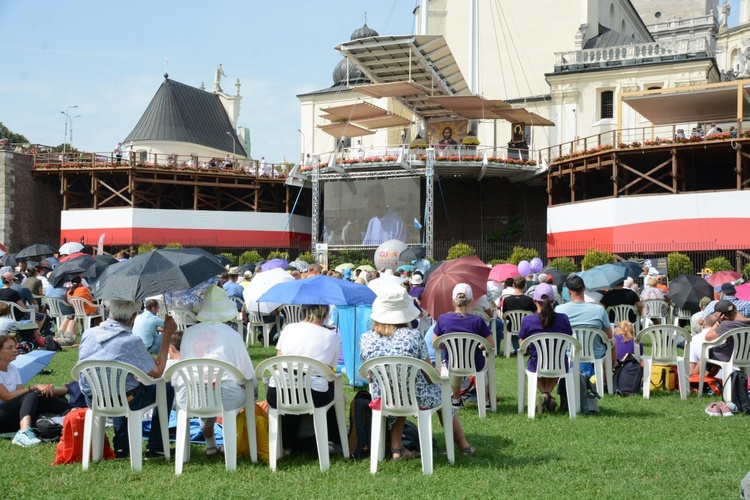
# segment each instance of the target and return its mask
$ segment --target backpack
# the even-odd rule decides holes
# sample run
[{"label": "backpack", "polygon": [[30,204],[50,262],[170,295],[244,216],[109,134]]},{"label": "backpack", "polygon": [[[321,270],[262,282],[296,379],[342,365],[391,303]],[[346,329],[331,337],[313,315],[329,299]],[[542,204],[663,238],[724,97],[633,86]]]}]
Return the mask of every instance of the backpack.
[{"label": "backpack", "polygon": [[676,365],[672,365],[658,364],[654,363],[651,368],[650,381],[650,389],[653,391],[672,391],[678,388],[677,378],[678,378]]},{"label": "backpack", "polygon": [[58,440],[62,434],[63,428],[64,415],[58,416],[42,416],[36,419],[34,426],[39,432],[40,439],[45,442]]},{"label": "backpack", "polygon": [[372,409],[370,408],[371,396],[367,390],[359,390],[350,403],[350,426],[348,436],[349,448],[350,456],[356,459],[361,459],[369,457],[370,453],[371,434],[372,424]]},{"label": "backpack", "polygon": [[613,382],[614,386],[614,393],[621,396],[628,396],[639,393],[642,389],[643,369],[641,365],[633,355],[629,354],[622,360],[618,360],[614,372]]},{"label": "backpack", "polygon": [[[87,408],[80,408],[71,410],[64,416],[62,434],[56,449],[55,459],[52,465],[69,464],[82,462],[83,448],[84,425]],[[110,445],[107,437],[105,434],[102,457],[106,460],[115,459],[115,454]]]},{"label": "backpack", "polygon": [[731,396],[731,400],[737,407],[740,413],[750,414],[750,399],[748,396],[748,375],[741,371],[733,371],[725,385],[731,385],[731,395],[726,392],[723,395],[724,402],[727,402],[727,396]]},{"label": "backpack", "polygon": [[[579,376],[579,413],[585,414],[600,413],[598,405],[597,399],[601,397],[597,393],[589,377],[582,373]],[[565,378],[562,378],[558,386],[558,394],[560,398],[560,411],[568,411],[568,405],[567,390]]]}]

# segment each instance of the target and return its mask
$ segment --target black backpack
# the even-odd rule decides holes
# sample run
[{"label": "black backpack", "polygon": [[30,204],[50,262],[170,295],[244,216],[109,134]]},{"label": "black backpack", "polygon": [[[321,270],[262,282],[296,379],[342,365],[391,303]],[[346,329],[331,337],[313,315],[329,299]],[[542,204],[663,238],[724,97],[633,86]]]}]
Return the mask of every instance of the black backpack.
[{"label": "black backpack", "polygon": [[621,396],[628,396],[640,393],[642,388],[643,378],[643,368],[634,355],[628,354],[624,359],[617,362],[614,372],[613,382],[614,384],[614,393]]},{"label": "black backpack", "polygon": [[[748,375],[741,371],[733,371],[727,382],[731,387],[731,400],[737,407],[740,413],[750,414],[750,398],[748,395]],[[728,391],[724,391],[723,396],[725,403],[728,396]]]},{"label": "black backpack", "polygon": [[[590,380],[585,374],[581,373],[579,376],[579,393],[580,413],[587,414],[600,413],[597,399],[601,398]],[[560,411],[564,412],[568,411],[568,405],[566,379],[562,378],[558,386],[558,394],[560,398]]]},{"label": "black backpack", "polygon": [[366,390],[360,390],[354,397],[350,404],[350,426],[348,435],[349,451],[351,456],[356,459],[362,459],[370,456],[370,449],[372,422],[372,410],[369,405],[371,401],[371,394]]}]

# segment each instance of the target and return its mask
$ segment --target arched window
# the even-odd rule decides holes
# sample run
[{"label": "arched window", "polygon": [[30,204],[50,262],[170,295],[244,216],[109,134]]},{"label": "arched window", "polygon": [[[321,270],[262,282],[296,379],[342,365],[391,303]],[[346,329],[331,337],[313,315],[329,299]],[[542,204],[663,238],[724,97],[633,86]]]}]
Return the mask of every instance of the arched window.
[{"label": "arched window", "polygon": [[609,25],[613,27],[615,26],[615,10],[614,3],[610,3],[609,14]]},{"label": "arched window", "polygon": [[626,26],[625,20],[622,20],[621,23],[621,33],[625,34]]}]

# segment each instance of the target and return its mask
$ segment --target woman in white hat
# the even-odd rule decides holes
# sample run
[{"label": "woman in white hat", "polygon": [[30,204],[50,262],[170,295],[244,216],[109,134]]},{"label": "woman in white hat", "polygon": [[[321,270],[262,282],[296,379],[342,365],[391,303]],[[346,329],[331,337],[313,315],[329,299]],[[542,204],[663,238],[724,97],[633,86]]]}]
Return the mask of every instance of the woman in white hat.
[{"label": "woman in white hat", "polygon": [[[395,286],[377,297],[373,304],[373,311],[371,315],[373,322],[372,329],[363,334],[360,341],[361,358],[363,362],[376,357],[393,356],[408,356],[430,362],[426,343],[419,331],[408,327],[409,323],[420,315],[420,310],[414,305],[414,301],[403,287]],[[429,383],[422,373],[419,373],[416,380],[417,398],[420,408],[433,408],[441,404],[441,386]],[[404,448],[402,439],[405,417],[398,417],[392,425],[390,436],[390,445],[393,460],[417,457],[415,453]],[[453,421],[454,440],[463,455],[473,455],[475,450],[467,441],[460,422],[454,412]],[[374,401],[380,397],[380,390],[374,382],[372,396]]]},{"label": "woman in white hat", "polygon": [[[314,359],[332,367],[337,367],[340,349],[340,339],[334,330],[324,326],[330,311],[328,305],[303,305],[301,309],[303,318],[302,322],[287,324],[281,332],[277,344],[277,355],[287,355],[302,356]],[[297,438],[301,422],[299,415],[283,415],[281,419],[282,441],[287,448],[286,452],[299,451],[314,451],[318,448],[315,442],[309,443]],[[315,407],[324,407],[334,399],[334,382],[329,382],[322,375],[313,375],[311,385]],[[339,451],[341,446],[339,431],[334,406],[327,411],[327,422],[329,441],[329,449]],[[270,407],[276,408],[277,396],[274,378],[269,381],[267,400]]]},{"label": "woman in white hat", "polygon": [[[494,349],[495,344],[491,331],[482,317],[468,312],[474,301],[471,287],[465,283],[460,283],[454,286],[452,293],[454,311],[440,315],[435,325],[434,330],[433,342],[441,335],[453,333],[472,333],[487,339]],[[463,402],[460,396],[462,377],[452,377],[451,383],[452,387],[452,404],[455,409],[463,409]],[[483,369],[485,364],[484,353],[478,350],[474,353],[477,370]],[[489,408],[490,403],[488,397],[486,401]]]}]

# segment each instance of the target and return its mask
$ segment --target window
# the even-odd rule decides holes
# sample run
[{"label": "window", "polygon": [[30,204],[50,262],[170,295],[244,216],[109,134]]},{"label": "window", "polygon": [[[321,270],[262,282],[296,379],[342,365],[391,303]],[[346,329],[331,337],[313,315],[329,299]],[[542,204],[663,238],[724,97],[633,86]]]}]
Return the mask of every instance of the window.
[{"label": "window", "polygon": [[613,91],[610,90],[606,91],[602,91],[600,95],[601,106],[600,109],[600,119],[609,119],[613,118],[613,111],[614,107],[613,96]]}]

